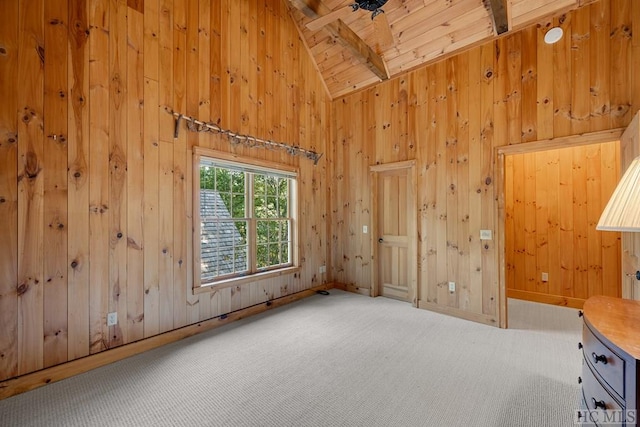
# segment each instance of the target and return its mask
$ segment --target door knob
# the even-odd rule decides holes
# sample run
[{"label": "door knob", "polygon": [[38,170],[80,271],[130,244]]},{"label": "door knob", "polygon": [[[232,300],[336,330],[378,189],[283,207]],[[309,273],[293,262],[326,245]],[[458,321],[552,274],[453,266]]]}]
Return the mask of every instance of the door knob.
[{"label": "door knob", "polygon": [[383,238],[379,238],[378,241],[379,243],[383,243]]}]

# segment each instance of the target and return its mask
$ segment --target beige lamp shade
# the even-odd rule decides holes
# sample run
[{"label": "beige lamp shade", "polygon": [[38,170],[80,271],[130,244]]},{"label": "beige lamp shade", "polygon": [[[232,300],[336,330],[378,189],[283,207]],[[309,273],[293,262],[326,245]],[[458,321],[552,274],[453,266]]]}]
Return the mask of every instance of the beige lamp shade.
[{"label": "beige lamp shade", "polygon": [[602,214],[596,228],[597,230],[610,231],[635,232],[640,231],[640,156],[633,160],[615,189]]}]

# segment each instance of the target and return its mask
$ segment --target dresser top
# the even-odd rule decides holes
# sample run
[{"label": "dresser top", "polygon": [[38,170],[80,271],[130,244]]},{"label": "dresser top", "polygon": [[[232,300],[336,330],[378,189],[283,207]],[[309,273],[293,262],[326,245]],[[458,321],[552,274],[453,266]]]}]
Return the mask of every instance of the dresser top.
[{"label": "dresser top", "polygon": [[640,301],[636,301],[604,296],[595,296],[588,299],[585,303],[583,309],[584,315],[590,325],[594,327],[602,335],[613,344],[636,359],[640,361]]}]

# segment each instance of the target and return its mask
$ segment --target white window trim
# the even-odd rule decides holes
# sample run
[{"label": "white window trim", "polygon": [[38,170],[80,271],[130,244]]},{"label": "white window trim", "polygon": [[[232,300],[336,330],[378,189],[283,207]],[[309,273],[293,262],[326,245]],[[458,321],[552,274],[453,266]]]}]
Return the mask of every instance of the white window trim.
[{"label": "white window trim", "polygon": [[[299,174],[298,168],[293,166],[239,156],[202,147],[193,147],[193,193],[192,197],[193,207],[193,280],[192,290],[194,294],[202,293],[229,287],[237,286],[256,281],[286,275],[299,273],[301,269],[299,264],[297,178]],[[293,178],[290,199],[291,235],[291,264],[285,267],[272,269],[202,284],[201,280],[200,209],[200,165],[203,157],[213,159],[217,165],[222,166],[228,165],[232,167],[239,165],[256,173],[272,173]],[[252,247],[249,251],[255,251]]]}]

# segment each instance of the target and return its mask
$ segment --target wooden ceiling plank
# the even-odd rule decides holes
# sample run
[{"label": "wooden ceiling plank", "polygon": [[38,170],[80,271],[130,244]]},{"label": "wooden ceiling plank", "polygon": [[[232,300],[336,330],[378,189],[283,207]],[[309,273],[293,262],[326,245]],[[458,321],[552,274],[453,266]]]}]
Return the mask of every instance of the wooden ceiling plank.
[{"label": "wooden ceiling plank", "polygon": [[504,33],[509,30],[509,23],[507,17],[507,9],[506,0],[487,0],[486,4],[487,8],[491,15],[495,34],[499,35]]},{"label": "wooden ceiling plank", "polygon": [[[352,30],[345,24],[341,20],[337,20],[326,25],[323,28],[330,32],[333,36],[342,41],[347,48],[362,58],[366,67],[382,80],[387,80],[389,77],[386,66],[383,59]],[[312,4],[302,0],[289,0],[292,5],[300,10],[308,17],[313,18],[313,14],[317,16],[325,15],[331,12],[321,1],[316,0],[312,0]]]},{"label": "wooden ceiling plank", "polygon": [[522,28],[525,26],[545,18],[546,17],[552,15],[559,15],[570,11],[578,7],[578,4],[576,0],[557,0],[555,3],[547,4],[541,7],[529,10],[524,13],[516,13],[516,11],[512,11],[512,15],[510,18],[512,22],[512,30],[517,30]]},{"label": "wooden ceiling plank", "polygon": [[408,29],[399,32],[397,38],[398,42],[401,43],[405,40],[409,40],[416,38],[430,30],[469,12],[474,10],[482,10],[485,14],[487,13],[482,0],[469,0],[458,2],[451,6],[433,15],[426,14],[427,8],[415,13],[409,21],[414,22]]},{"label": "wooden ceiling plank", "polygon": [[456,25],[452,23],[450,32],[430,41],[395,58],[387,60],[389,68],[393,74],[413,67],[421,61],[425,61],[433,58],[435,52],[436,56],[451,51],[451,45],[459,46],[462,39],[466,40],[480,34],[487,34],[493,31],[492,24],[488,17],[484,25],[468,25],[463,22]]},{"label": "wooden ceiling plank", "polygon": [[394,8],[389,9],[386,5],[385,8],[385,13],[387,13],[389,21],[393,25],[405,18],[412,15],[417,11],[425,7],[432,7],[432,4],[441,3],[446,3],[442,0],[431,0],[431,2],[423,0],[404,0],[402,3]]},{"label": "wooden ceiling plank", "polygon": [[411,39],[403,43],[396,44],[397,49],[390,53],[385,53],[385,58],[388,64],[395,58],[413,50],[420,49],[420,47],[426,45],[431,42],[459,30],[464,27],[469,26],[477,28],[478,24],[484,21],[491,21],[484,9],[475,9],[449,22],[444,22],[421,35],[421,37]]},{"label": "wooden ceiling plank", "polygon": [[[479,31],[467,36],[464,38],[456,39],[452,42],[440,47],[440,48],[424,54],[418,58],[411,61],[403,61],[398,69],[390,68],[394,73],[398,73],[411,71],[419,67],[431,64],[438,61],[442,60],[443,56],[450,54],[458,49],[462,49],[470,47],[477,43],[481,42],[491,35],[493,31],[492,26],[488,26]],[[338,99],[338,95],[334,95],[334,99]]]},{"label": "wooden ceiling plank", "polygon": [[[557,4],[561,2],[558,0],[527,0],[525,1],[511,1],[511,6],[513,13],[517,16],[536,9],[553,7],[557,8]],[[577,4],[579,2],[576,0],[567,0],[571,3]],[[564,2],[567,3],[567,1]]]}]

